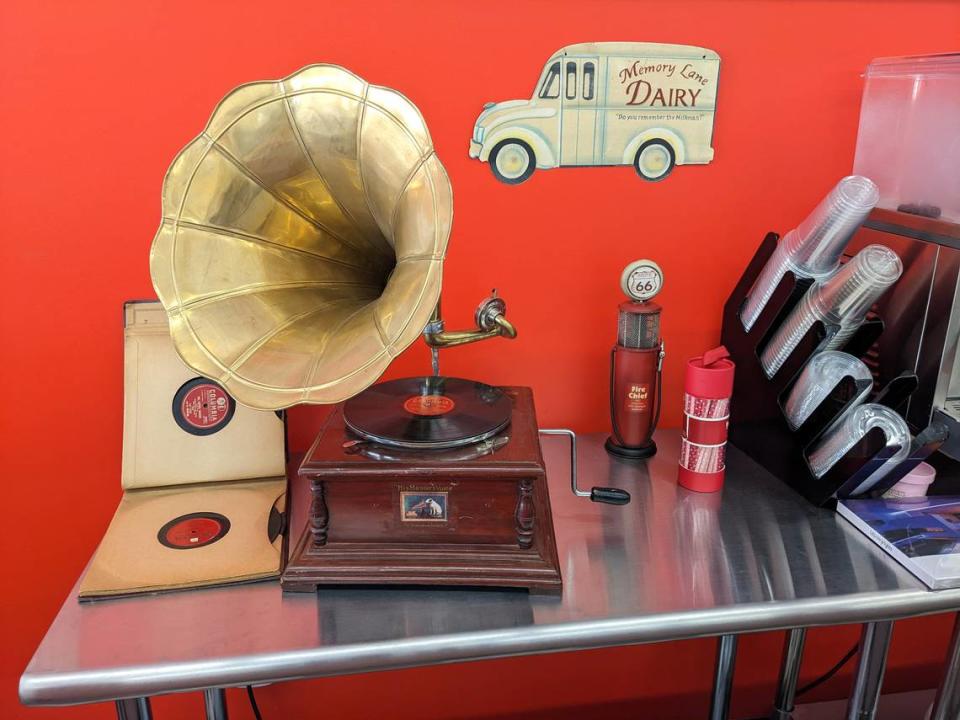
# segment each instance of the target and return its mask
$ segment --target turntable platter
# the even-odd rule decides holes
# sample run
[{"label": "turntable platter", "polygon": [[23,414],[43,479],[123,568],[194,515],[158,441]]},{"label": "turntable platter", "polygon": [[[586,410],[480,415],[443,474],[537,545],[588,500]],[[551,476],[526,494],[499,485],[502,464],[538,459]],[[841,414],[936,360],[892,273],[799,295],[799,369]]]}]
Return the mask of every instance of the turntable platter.
[{"label": "turntable platter", "polygon": [[424,449],[437,449],[458,447],[482,441],[496,435],[510,423],[513,403],[500,389],[483,383],[456,378],[434,377],[416,377],[395,380],[376,384],[347,401],[344,407],[344,420],[348,428],[361,437],[385,446]]}]

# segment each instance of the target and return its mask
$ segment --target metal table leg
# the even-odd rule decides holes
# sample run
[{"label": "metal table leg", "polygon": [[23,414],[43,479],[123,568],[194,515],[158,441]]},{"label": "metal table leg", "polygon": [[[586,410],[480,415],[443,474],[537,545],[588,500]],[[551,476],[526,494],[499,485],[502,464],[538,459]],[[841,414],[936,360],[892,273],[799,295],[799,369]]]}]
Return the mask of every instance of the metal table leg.
[{"label": "metal table leg", "polygon": [[958,614],[955,621],[951,642],[948,652],[943,677],[938,688],[930,720],[954,720],[960,716],[960,614]]},{"label": "metal table leg", "polygon": [[228,720],[227,708],[225,690],[221,688],[209,688],[204,691],[205,717],[209,720]]},{"label": "metal table leg", "polygon": [[886,665],[887,654],[893,627],[893,621],[881,621],[864,624],[862,631],[859,656],[854,684],[847,708],[846,720],[875,720],[878,703]]},{"label": "metal table leg", "polygon": [[709,716],[709,720],[727,720],[728,716],[733,684],[737,643],[738,637],[734,635],[724,635],[719,637],[715,674]]},{"label": "metal table leg", "polygon": [[141,698],[133,698],[121,700],[117,700],[115,703],[118,720],[152,720],[152,712],[149,700],[146,696]]},{"label": "metal table leg", "polygon": [[806,634],[806,628],[794,628],[788,631],[784,647],[776,697],[770,720],[790,720],[793,711]]}]

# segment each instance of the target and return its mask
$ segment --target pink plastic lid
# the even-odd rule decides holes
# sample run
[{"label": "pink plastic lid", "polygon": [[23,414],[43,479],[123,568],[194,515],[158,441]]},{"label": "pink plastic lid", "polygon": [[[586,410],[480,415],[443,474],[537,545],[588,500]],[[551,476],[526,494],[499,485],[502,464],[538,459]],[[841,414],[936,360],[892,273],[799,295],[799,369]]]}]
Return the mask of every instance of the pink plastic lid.
[{"label": "pink plastic lid", "polygon": [[901,479],[898,483],[905,483],[923,485],[927,485],[932,484],[936,476],[936,469],[928,463],[922,462]]},{"label": "pink plastic lid", "polygon": [[735,370],[735,364],[729,358],[729,351],[722,345],[707,352],[702,356],[690,359],[687,364],[685,380],[685,392],[691,396],[712,399],[722,399],[731,397],[733,390]]}]

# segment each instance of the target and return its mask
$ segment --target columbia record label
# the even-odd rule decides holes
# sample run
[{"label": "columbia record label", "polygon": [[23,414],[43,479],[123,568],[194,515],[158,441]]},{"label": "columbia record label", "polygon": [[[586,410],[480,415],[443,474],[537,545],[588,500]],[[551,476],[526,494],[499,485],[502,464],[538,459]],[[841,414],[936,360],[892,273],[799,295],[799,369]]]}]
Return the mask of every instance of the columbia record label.
[{"label": "columbia record label", "polygon": [[224,537],[230,529],[231,524],[228,518],[218,513],[208,512],[196,512],[179,516],[164,524],[158,533],[157,538],[162,545],[172,549],[190,549],[202,547],[212,544]]},{"label": "columbia record label", "polygon": [[190,434],[200,436],[210,435],[223,429],[231,420],[236,409],[236,402],[218,383],[198,376],[186,382],[179,388],[174,397],[172,408],[174,419],[179,427]]}]

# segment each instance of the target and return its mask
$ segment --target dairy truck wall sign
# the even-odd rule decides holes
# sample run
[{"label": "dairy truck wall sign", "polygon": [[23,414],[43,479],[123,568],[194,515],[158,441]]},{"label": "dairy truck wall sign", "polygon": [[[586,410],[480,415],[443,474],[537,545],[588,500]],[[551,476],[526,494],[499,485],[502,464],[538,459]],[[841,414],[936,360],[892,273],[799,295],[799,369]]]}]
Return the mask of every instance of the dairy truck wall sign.
[{"label": "dairy truck wall sign", "polygon": [[547,60],[531,99],[486,104],[476,122],[470,144],[469,156],[489,163],[495,178],[507,184],[518,184],[529,178],[536,168],[547,169],[562,166],[592,166],[633,165],[640,177],[654,182],[667,177],[676,165],[709,163],[714,157],[712,142],[720,59],[714,51],[694,46],[630,42],[580,43],[560,49]]}]

